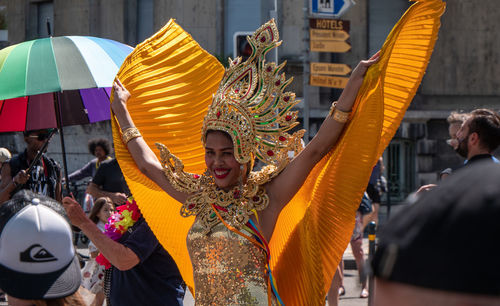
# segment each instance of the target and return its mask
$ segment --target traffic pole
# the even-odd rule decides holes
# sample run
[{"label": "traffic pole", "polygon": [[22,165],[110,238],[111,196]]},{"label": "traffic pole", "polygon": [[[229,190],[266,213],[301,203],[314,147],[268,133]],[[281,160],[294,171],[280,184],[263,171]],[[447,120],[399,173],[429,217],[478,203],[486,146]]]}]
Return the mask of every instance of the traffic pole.
[{"label": "traffic pole", "polygon": [[[371,221],[368,226],[369,249],[368,262],[370,264],[371,264],[375,252],[376,244],[376,223],[373,221]],[[373,305],[374,291],[374,278],[373,273],[369,273],[368,287],[369,293],[368,302],[368,306],[372,306]]]}]

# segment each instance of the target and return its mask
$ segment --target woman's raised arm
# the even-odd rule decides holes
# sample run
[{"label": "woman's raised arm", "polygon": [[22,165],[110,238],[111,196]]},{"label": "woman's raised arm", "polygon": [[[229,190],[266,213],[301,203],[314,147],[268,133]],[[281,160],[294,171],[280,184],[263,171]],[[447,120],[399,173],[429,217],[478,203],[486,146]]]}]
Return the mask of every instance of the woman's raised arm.
[{"label": "woman's raised arm", "polygon": [[262,212],[262,227],[264,231],[272,233],[277,218],[283,207],[290,201],[300,188],[315,165],[330,151],[337,141],[355,101],[358,92],[363,82],[364,76],[368,68],[379,60],[379,51],[369,59],[361,61],[353,71],[346,86],[338,100],[335,107],[325,119],[318,132],[301,153],[296,156],[279,175],[266,185],[266,189],[270,200],[270,204],[268,208]]},{"label": "woman's raised arm", "polygon": [[130,93],[117,78],[113,85],[114,93],[114,99],[111,105],[112,110],[119,123],[122,134],[125,132],[132,132],[134,135],[132,139],[128,140],[126,145],[140,171],[164,190],[172,197],[183,204],[189,195],[173,188],[169,181],[164,174],[162,166],[157,157],[147,144],[142,137],[135,137],[134,130],[130,129],[135,127],[134,123],[127,108],[127,102],[130,97]]}]

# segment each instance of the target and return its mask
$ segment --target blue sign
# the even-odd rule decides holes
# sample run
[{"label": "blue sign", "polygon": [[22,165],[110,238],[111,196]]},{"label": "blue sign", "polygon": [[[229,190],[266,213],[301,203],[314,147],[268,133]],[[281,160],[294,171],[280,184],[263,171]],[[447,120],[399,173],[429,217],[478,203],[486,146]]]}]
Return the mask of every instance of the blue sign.
[{"label": "blue sign", "polygon": [[310,0],[310,11],[312,15],[316,15],[327,16],[335,18],[339,17],[346,12],[349,8],[355,4],[353,0]]}]

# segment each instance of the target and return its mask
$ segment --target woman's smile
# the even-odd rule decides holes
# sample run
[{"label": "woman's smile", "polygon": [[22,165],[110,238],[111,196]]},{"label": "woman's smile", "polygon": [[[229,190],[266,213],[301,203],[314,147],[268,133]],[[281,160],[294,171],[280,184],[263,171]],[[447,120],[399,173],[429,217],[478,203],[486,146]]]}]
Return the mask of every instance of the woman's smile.
[{"label": "woman's smile", "polygon": [[221,168],[217,168],[212,172],[214,172],[214,176],[218,179],[224,179],[230,173],[231,169]]}]

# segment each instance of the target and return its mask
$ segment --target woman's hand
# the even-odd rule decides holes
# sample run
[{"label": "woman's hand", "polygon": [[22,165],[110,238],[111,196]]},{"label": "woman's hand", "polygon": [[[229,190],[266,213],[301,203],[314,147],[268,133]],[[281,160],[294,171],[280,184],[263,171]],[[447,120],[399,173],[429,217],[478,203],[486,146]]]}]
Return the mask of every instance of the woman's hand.
[{"label": "woman's hand", "polygon": [[359,63],[352,72],[348,82],[341,95],[338,100],[337,107],[340,111],[350,112],[355,101],[355,99],[362,84],[366,73],[369,67],[376,63],[380,58],[380,50],[369,59],[360,61]]},{"label": "woman's hand", "polygon": [[380,51],[379,51],[373,55],[370,59],[366,60],[361,60],[352,72],[351,75],[351,79],[354,80],[363,80],[364,77],[369,67],[377,62],[380,58]]},{"label": "woman's hand", "polygon": [[117,77],[114,83],[113,82],[114,96],[113,102],[111,105],[114,114],[119,114],[124,110],[126,110],[127,104],[127,102],[130,97],[131,96],[129,92],[123,85]]}]

